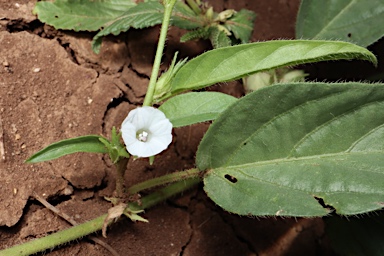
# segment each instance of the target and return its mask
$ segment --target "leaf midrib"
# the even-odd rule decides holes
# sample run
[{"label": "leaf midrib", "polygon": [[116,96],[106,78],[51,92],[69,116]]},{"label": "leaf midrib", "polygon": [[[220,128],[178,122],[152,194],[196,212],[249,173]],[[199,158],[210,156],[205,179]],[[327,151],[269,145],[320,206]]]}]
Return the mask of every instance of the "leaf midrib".
[{"label": "leaf midrib", "polygon": [[[254,138],[257,134],[265,129],[276,120],[283,116],[286,116],[294,110],[321,100],[336,96],[338,94],[344,92],[335,92],[335,93],[324,95],[323,97],[304,102],[289,109],[277,115],[261,126],[256,130],[253,133],[240,143],[240,146],[235,150],[233,152],[228,158],[228,159],[223,166],[230,166],[229,164],[237,154],[243,147],[242,145],[246,144]],[[348,111],[338,115],[319,125],[314,129],[309,132],[299,140],[297,142],[292,148],[290,152],[288,153],[287,158],[291,158],[290,157],[294,151],[298,146],[303,144],[304,140],[317,131],[321,128],[334,121],[342,117],[354,112],[355,110],[360,109],[366,106],[380,102],[380,103],[383,101],[373,101],[353,108]],[[360,141],[363,137],[367,135],[368,133],[365,134],[354,142]],[[346,150],[348,150],[352,147],[350,147]]]},{"label": "leaf midrib", "polygon": [[[208,173],[212,170],[224,169],[231,168],[246,168],[246,167],[270,165],[288,162],[302,161],[309,160],[319,159],[320,160],[326,158],[333,158],[337,156],[341,156],[360,155],[379,154],[383,154],[383,158],[384,156],[384,150],[374,150],[370,151],[344,151],[335,153],[323,154],[307,156],[297,157],[293,157],[277,158],[269,160],[266,160],[248,163],[236,165],[225,165],[209,170]],[[384,173],[382,172],[375,172],[378,173]]]}]

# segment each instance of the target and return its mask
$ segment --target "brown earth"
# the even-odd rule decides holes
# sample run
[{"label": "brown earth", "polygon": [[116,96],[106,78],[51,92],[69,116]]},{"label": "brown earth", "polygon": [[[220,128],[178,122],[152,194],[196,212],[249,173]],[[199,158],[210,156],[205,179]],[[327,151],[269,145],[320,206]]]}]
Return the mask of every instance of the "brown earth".
[{"label": "brown earth", "polygon": [[[23,162],[34,152],[58,140],[89,134],[101,134],[108,137],[112,126],[119,126],[129,111],[142,102],[151,69],[159,28],[132,30],[118,37],[110,37],[104,40],[101,53],[97,55],[91,51],[90,44],[93,33],[75,33],[68,31],[58,31],[37,21],[31,12],[36,1],[16,1],[0,0],[0,130],[5,151],[4,159],[0,159],[0,250],[69,227],[66,222],[45,208],[33,198],[33,191],[39,194],[80,223],[105,213],[111,205],[102,198],[111,195],[115,185],[114,170],[104,155],[76,154],[46,163],[29,165]],[[268,218],[254,219],[228,214],[208,199],[200,187],[146,211],[144,217],[149,220],[149,224],[131,222],[125,219],[109,229],[107,239],[99,237],[110,245],[121,255],[302,255],[332,255],[325,233],[322,219],[296,219]],[[202,124],[174,130],[174,142],[169,149],[156,158],[155,164],[151,167],[145,159],[129,163],[125,179],[129,185],[174,171],[193,167],[196,148],[209,124]],[[294,37],[294,26],[299,0],[229,1],[212,1],[216,11],[231,8],[238,10],[245,8],[255,11],[257,15],[252,41]],[[167,67],[175,51],[179,51],[182,57],[193,57],[209,48],[209,44],[203,41],[180,44],[178,40],[183,31],[172,27],[167,45],[163,68]],[[103,247],[84,239],[43,254],[45,255],[111,255]],[[241,85],[236,82],[212,88],[238,96],[243,94]]]}]

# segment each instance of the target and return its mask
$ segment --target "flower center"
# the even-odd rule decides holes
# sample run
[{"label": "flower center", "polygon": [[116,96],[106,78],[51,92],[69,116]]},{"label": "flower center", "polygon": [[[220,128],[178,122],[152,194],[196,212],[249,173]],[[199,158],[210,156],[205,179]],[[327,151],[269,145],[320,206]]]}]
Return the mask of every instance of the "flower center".
[{"label": "flower center", "polygon": [[139,130],[136,134],[136,137],[139,141],[143,142],[147,142],[149,135],[149,133],[143,130]]}]

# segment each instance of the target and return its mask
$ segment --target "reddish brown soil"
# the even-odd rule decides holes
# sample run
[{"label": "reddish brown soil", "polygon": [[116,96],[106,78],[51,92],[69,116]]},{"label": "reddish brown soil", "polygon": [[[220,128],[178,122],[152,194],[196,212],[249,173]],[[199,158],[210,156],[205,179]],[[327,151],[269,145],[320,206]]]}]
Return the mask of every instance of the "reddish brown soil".
[{"label": "reddish brown soil", "polygon": [[[158,34],[158,27],[129,32],[118,37],[111,37],[104,41],[101,53],[97,55],[91,51],[90,44],[93,34],[58,31],[37,21],[31,12],[36,1],[16,1],[0,0],[0,127],[2,131],[5,151],[5,161],[0,160],[0,250],[69,227],[66,222],[46,209],[32,197],[35,191],[80,223],[105,213],[111,205],[102,198],[111,195],[115,185],[112,165],[102,155],[80,154],[71,155],[51,162],[31,165],[23,163],[31,154],[53,142],[63,139],[88,134],[101,134],[108,137],[112,126],[119,126],[129,111],[142,102],[148,81]],[[148,210],[144,215],[150,223],[134,223],[124,220],[110,228],[107,239],[101,238],[122,255],[320,255],[331,254],[321,219],[291,219],[271,218],[253,219],[229,214],[218,207],[207,198],[202,189],[198,188]],[[177,170],[193,167],[196,148],[209,124],[202,124],[174,130],[174,144],[157,158],[152,167],[144,159],[129,163],[125,179],[128,185]],[[258,14],[252,41],[294,37],[294,23],[299,4],[299,0],[228,1],[212,1],[216,10],[249,8]],[[180,51],[181,56],[195,56],[210,47],[207,42],[193,42],[182,44],[178,42],[182,31],[172,27],[163,64],[165,69],[175,51]],[[47,255],[110,255],[103,247],[83,239],[44,254]],[[242,95],[242,88],[237,82],[213,88],[238,96]]]}]

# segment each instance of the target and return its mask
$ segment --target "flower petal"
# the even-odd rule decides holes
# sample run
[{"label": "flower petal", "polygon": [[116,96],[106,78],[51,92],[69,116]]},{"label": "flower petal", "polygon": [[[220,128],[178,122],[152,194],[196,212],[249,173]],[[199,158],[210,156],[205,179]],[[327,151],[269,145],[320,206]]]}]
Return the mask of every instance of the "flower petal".
[{"label": "flower petal", "polygon": [[[172,141],[172,125],[163,112],[155,108],[146,106],[144,107],[140,107],[133,110],[128,114],[127,118],[123,121],[121,130],[123,139],[129,153],[139,157],[147,157],[155,155],[165,150]],[[145,142],[137,140],[137,131],[146,131],[150,133],[149,139]]]}]

